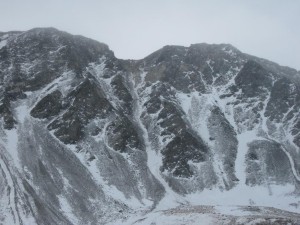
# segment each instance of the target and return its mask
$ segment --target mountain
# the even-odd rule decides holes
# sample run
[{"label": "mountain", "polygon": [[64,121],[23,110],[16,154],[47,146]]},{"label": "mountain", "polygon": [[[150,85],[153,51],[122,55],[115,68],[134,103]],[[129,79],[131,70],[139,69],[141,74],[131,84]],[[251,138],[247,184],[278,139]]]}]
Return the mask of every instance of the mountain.
[{"label": "mountain", "polygon": [[189,47],[175,46],[166,46],[141,60],[125,60],[117,59],[107,45],[81,36],[76,36],[51,28],[37,28],[24,32],[0,32],[0,224],[36,224],[40,225],[71,224],[197,224],[201,221],[205,224],[296,224],[300,222],[300,172],[300,72],[257,57],[245,54],[229,44],[194,44]]}]

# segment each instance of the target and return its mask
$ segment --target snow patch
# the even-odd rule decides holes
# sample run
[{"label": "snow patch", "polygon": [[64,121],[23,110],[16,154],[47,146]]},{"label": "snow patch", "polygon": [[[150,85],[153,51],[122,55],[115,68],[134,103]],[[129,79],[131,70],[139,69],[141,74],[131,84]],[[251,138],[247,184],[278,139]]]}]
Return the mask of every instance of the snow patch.
[{"label": "snow patch", "polygon": [[13,129],[9,130],[5,130],[6,135],[6,139],[4,142],[5,147],[7,151],[10,155],[12,159],[13,160],[16,167],[21,170],[22,167],[21,166],[19,158],[18,149],[18,136],[17,129]]},{"label": "snow patch", "polygon": [[233,57],[237,55],[235,51],[229,47],[223,47],[222,50],[227,54]]},{"label": "snow patch", "polygon": [[7,41],[7,40],[4,40],[0,41],[0,49],[2,49],[5,45],[6,47]]},{"label": "snow patch", "polygon": [[16,115],[18,120],[20,123],[24,123],[25,119],[26,118],[28,113],[28,109],[26,105],[24,104],[21,105],[16,108],[17,115]]},{"label": "snow patch", "polygon": [[201,192],[192,193],[185,196],[192,205],[212,205],[231,206],[235,205],[244,206],[254,205],[259,206],[274,207],[280,209],[299,213],[299,209],[295,208],[290,204],[292,204],[300,200],[300,199],[295,197],[296,196],[292,194],[295,187],[292,185],[269,185],[272,190],[272,194],[271,196],[268,187],[260,186],[253,186],[240,185],[230,190],[226,191],[222,191],[218,189],[214,189],[210,190],[206,189]]},{"label": "snow patch", "polygon": [[[150,201],[140,202],[138,199],[134,198],[127,198],[116,186],[112,185],[109,184],[101,175],[101,173],[97,165],[97,160],[93,160],[92,162],[87,163],[87,161],[84,153],[79,152],[78,154],[75,154],[76,156],[81,162],[88,170],[91,174],[93,178],[96,182],[102,189],[105,194],[111,198],[123,203],[134,209],[138,209],[142,207],[145,207],[145,204],[150,204]],[[65,145],[67,146],[74,152],[76,152],[76,145]]]},{"label": "snow patch", "polygon": [[187,202],[185,201],[183,196],[181,196],[172,190],[162,176],[161,171],[160,173],[160,168],[162,164],[162,156],[161,156],[152,149],[147,147],[147,151],[148,161],[147,160],[148,167],[154,176],[163,186],[166,192],[164,197],[158,204],[155,209],[158,210],[163,210],[178,206],[179,205]]},{"label": "snow patch", "polygon": [[182,109],[185,113],[190,124],[194,131],[196,131],[200,136],[208,145],[210,144],[209,140],[210,136],[207,122],[208,118],[209,117],[211,112],[210,110],[213,104],[213,100],[212,96],[208,94],[204,94],[200,96],[198,92],[193,92],[189,94],[181,93],[177,93],[176,97],[179,101]]},{"label": "snow patch", "polygon": [[134,209],[141,208],[143,205],[138,199],[134,198],[127,198],[124,194],[123,192],[122,192],[113,185],[107,184],[109,183],[105,180],[103,178],[96,164],[96,160],[93,160],[88,167],[89,170],[98,184],[102,187],[103,192],[108,196],[120,202],[122,202]]},{"label": "snow patch", "polygon": [[63,181],[64,188],[65,190],[69,189],[73,188],[72,187],[69,182],[69,181],[63,173],[62,170],[61,171],[58,167],[57,169]]},{"label": "snow patch", "polygon": [[236,159],[235,164],[235,169],[236,175],[239,180],[239,185],[245,185],[246,181],[246,166],[245,162],[246,158],[246,155],[248,151],[248,144],[255,140],[265,140],[264,138],[258,137],[257,138],[256,131],[254,130],[250,131],[247,131],[241,134],[238,134],[237,137],[238,143],[238,147]]},{"label": "snow patch", "polygon": [[79,221],[75,215],[74,216],[73,210],[71,206],[65,197],[61,195],[58,195],[58,198],[60,206],[60,210],[74,225],[79,224]]}]

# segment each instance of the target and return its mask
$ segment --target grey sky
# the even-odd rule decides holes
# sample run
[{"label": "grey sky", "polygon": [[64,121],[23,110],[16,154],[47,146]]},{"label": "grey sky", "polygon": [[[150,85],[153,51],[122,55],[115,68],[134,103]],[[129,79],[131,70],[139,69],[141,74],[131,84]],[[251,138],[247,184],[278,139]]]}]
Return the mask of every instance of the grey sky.
[{"label": "grey sky", "polygon": [[300,70],[300,0],[294,0],[162,0],[47,0],[0,0],[0,31],[19,30],[26,30],[36,27],[54,27],[75,34],[80,34],[108,44],[117,57],[125,59],[137,59],[142,58],[165,45],[171,44],[188,46],[193,43],[230,43],[242,51],[251,54],[271,60],[283,65],[289,66]]}]

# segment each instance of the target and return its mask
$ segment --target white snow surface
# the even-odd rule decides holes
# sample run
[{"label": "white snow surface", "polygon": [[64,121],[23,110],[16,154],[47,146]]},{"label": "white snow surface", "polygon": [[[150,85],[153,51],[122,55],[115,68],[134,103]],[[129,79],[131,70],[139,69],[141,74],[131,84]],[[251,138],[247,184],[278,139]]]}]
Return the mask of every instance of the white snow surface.
[{"label": "white snow surface", "polygon": [[24,123],[26,116],[27,118],[28,113],[28,109],[26,104],[22,104],[16,108],[17,116],[17,117],[19,121],[19,122]]},{"label": "white snow surface", "polygon": [[254,130],[250,131],[247,131],[243,133],[237,135],[238,143],[238,148],[236,161],[235,166],[236,175],[239,180],[239,185],[245,185],[246,181],[246,166],[245,162],[246,156],[248,149],[248,144],[255,140],[265,140],[265,139],[258,137],[257,138],[256,131]]},{"label": "white snow surface", "polygon": [[241,206],[226,206],[214,205],[216,206],[202,205],[195,206],[187,205],[184,205],[166,210],[156,210],[145,214],[141,213],[132,215],[128,218],[118,220],[108,224],[109,225],[119,224],[128,225],[133,225],[137,224],[142,225],[213,225],[222,225],[245,224],[245,225],[263,224],[274,221],[279,218],[288,218],[299,219],[300,215],[278,210],[271,207],[257,207],[249,206],[245,207]]},{"label": "white snow surface", "polygon": [[0,49],[4,47],[7,43],[7,40],[4,40],[0,41]]},{"label": "white snow surface", "polygon": [[19,169],[21,169],[22,168],[19,160],[18,147],[18,134],[17,129],[10,129],[12,130],[7,130],[5,131],[6,135],[6,139],[4,141],[4,145],[8,153],[10,154],[11,158],[14,162],[15,166]]},{"label": "white snow surface", "polygon": [[58,195],[59,205],[60,203],[61,212],[75,225],[80,224],[78,219],[77,218],[74,214],[71,206],[66,198],[62,195]]},{"label": "white snow surface", "polygon": [[[75,154],[76,156],[81,162],[89,171],[96,182],[101,187],[103,191],[107,196],[120,202],[124,203],[133,209],[138,210],[148,205],[148,207],[153,203],[151,202],[146,200],[142,202],[135,198],[134,197],[128,198],[124,195],[124,193],[117,189],[117,187],[113,185],[110,185],[102,176],[98,166],[97,165],[97,160],[91,161],[93,162],[87,163],[87,161],[85,155],[85,153],[81,152]],[[76,149],[76,145],[67,145],[68,148],[75,153]]]},{"label": "white snow surface", "polygon": [[135,224],[142,225],[194,225],[199,225],[200,220],[201,221],[200,225],[213,225],[215,220],[213,217],[207,214],[197,213],[185,213],[187,214],[179,213],[170,213],[162,211],[154,211],[156,212],[152,212],[145,215],[141,215],[136,217],[135,216],[131,217],[127,220],[115,221],[112,223],[107,224],[110,225],[120,224],[125,225],[131,225]]}]

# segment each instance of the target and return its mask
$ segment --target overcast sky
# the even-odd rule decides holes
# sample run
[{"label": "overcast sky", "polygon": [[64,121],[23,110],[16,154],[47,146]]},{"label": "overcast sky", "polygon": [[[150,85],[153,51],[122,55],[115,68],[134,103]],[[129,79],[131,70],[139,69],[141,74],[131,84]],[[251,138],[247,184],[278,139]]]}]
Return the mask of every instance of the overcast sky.
[{"label": "overcast sky", "polygon": [[300,0],[174,0],[0,0],[0,31],[21,30],[26,30],[36,27],[54,27],[75,34],[80,34],[108,44],[117,57],[125,59],[137,59],[142,58],[165,45],[181,45],[188,46],[193,43],[230,43],[244,52],[274,61],[280,64],[292,67],[300,70]]}]

